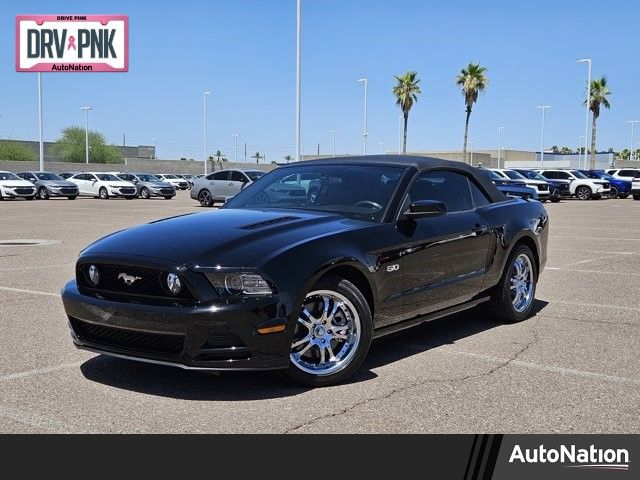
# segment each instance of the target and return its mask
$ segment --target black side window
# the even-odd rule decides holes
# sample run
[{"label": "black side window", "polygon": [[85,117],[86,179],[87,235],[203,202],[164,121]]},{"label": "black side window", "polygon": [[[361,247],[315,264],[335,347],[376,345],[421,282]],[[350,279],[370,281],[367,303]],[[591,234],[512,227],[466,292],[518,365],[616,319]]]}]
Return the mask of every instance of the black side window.
[{"label": "black side window", "polygon": [[482,206],[489,205],[491,202],[487,197],[485,193],[475,184],[475,182],[470,179],[468,179],[469,186],[470,188],[474,206],[477,208]]},{"label": "black side window", "polygon": [[619,172],[619,176],[628,177],[634,177],[638,176],[638,172],[637,172],[633,170],[622,170]]},{"label": "black side window", "polygon": [[558,178],[556,172],[544,171],[543,170],[542,175],[545,177],[549,179],[556,179]]},{"label": "black side window", "polygon": [[412,186],[409,192],[409,198],[410,202],[421,200],[434,200],[444,202],[447,207],[448,212],[453,212],[470,210],[474,207],[468,180],[466,176],[458,173],[445,171],[432,171],[421,174]]},{"label": "black side window", "polygon": [[213,174],[213,180],[229,180],[229,171],[225,171],[227,170],[223,171],[220,171]]},{"label": "black side window", "polygon": [[244,182],[242,183],[247,182],[247,179],[244,174],[238,171],[231,171],[231,181]]},{"label": "black side window", "polygon": [[556,178],[561,179],[569,179],[570,177],[568,173],[564,172],[556,172]]}]

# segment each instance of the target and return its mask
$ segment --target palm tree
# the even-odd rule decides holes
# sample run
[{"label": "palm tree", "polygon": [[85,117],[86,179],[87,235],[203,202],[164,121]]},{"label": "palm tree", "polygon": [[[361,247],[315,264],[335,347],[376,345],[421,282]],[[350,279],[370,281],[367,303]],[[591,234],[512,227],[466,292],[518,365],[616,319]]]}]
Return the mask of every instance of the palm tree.
[{"label": "palm tree", "polygon": [[216,157],[219,163],[221,162],[221,159],[225,161],[227,161],[223,158],[224,156],[224,154],[219,150],[217,150],[215,154],[212,156]]},{"label": "palm tree", "polygon": [[[589,108],[592,113],[592,128],[591,151],[590,168],[595,170],[596,140],[596,134],[597,122],[600,112],[600,107],[603,106],[607,109],[610,109],[610,104],[608,98],[611,94],[607,84],[607,80],[605,76],[603,76],[599,79],[595,79],[591,81]],[[586,104],[586,100],[583,104]]]},{"label": "palm tree", "polygon": [[460,87],[462,93],[465,99],[466,109],[466,114],[464,138],[463,151],[463,161],[466,162],[466,157],[469,121],[473,105],[477,101],[479,93],[484,91],[488,84],[488,79],[486,75],[486,68],[477,64],[469,63],[467,67],[462,69],[456,80],[456,85]]},{"label": "palm tree", "polygon": [[288,163],[292,160],[292,156],[287,154],[283,157],[286,162]]},{"label": "palm tree", "polygon": [[417,101],[421,91],[419,86],[420,80],[417,75],[417,71],[409,71],[401,76],[393,76],[396,80],[396,84],[393,88],[393,93],[396,98],[396,104],[401,108],[404,119],[403,154],[406,154],[407,135],[408,119],[409,113],[412,107]]}]

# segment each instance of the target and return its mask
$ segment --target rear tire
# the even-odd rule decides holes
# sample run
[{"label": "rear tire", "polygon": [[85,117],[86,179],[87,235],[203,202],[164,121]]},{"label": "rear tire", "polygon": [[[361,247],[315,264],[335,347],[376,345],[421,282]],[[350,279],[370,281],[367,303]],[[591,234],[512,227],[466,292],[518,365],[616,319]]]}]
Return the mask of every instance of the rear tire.
[{"label": "rear tire", "polygon": [[640,194],[634,194],[633,196],[633,200],[640,200]]},{"label": "rear tire", "polygon": [[[515,323],[524,320],[530,316],[535,297],[538,273],[535,258],[530,248],[525,245],[517,245],[509,256],[499,283],[496,287],[488,304],[489,313],[496,319],[505,323]],[[518,301],[518,295],[520,295],[520,301]]]},{"label": "rear tire", "polygon": [[618,198],[623,199],[625,199],[629,197],[630,193],[621,193]]},{"label": "rear tire", "polygon": [[99,191],[99,198],[105,200],[109,199],[109,195],[107,190],[105,187],[101,187]]},{"label": "rear tire", "polygon": [[42,200],[48,200],[50,196],[46,187],[41,187],[38,191],[38,198]]},{"label": "rear tire", "polygon": [[343,382],[353,376],[361,366],[367,355],[372,340],[373,326],[372,316],[368,303],[358,288],[349,281],[333,275],[328,275],[317,282],[306,296],[294,328],[289,367],[282,373],[289,379],[300,384],[313,387],[329,386]]}]

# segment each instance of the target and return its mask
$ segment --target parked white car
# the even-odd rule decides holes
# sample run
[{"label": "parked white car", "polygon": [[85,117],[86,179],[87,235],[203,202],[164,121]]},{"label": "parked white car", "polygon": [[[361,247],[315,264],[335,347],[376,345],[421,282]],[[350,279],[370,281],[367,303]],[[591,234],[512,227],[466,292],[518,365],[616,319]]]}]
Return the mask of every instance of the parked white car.
[{"label": "parked white car", "polygon": [[194,183],[190,193],[191,198],[198,200],[201,206],[208,207],[213,206],[215,202],[223,203],[229,198],[234,196],[247,186],[261,177],[266,172],[259,170],[221,170],[200,178],[194,178]]},{"label": "parked white car", "polygon": [[636,178],[640,179],[640,169],[632,168],[622,168],[620,169],[612,169],[606,170],[606,174],[607,173],[612,176],[620,179],[630,181]]},{"label": "parked white car", "polygon": [[22,179],[13,173],[6,171],[0,171],[0,200],[7,198],[24,198],[28,200],[34,200],[36,193],[36,188],[32,183]]},{"label": "parked white car", "polygon": [[496,173],[503,178],[513,180],[520,180],[525,182],[525,186],[536,190],[540,201],[547,201],[550,197],[550,190],[549,183],[545,181],[527,178],[518,172],[508,169],[488,169]]},{"label": "parked white car", "polygon": [[575,170],[549,169],[543,170],[536,170],[544,176],[552,180],[567,180],[569,183],[570,194],[580,200],[599,199],[604,195],[610,194],[610,185],[607,181],[595,179],[591,179],[579,171]]},{"label": "parked white car", "polygon": [[69,181],[77,185],[81,196],[92,196],[97,198],[106,199],[112,197],[123,197],[127,199],[132,199],[137,197],[137,188],[132,182],[124,181],[115,175],[110,173],[96,172],[89,172],[85,173],[80,173],[68,178]]},{"label": "parked white car", "polygon": [[162,181],[169,183],[177,189],[184,190],[190,189],[190,185],[188,181],[173,174],[154,174],[155,177]]}]

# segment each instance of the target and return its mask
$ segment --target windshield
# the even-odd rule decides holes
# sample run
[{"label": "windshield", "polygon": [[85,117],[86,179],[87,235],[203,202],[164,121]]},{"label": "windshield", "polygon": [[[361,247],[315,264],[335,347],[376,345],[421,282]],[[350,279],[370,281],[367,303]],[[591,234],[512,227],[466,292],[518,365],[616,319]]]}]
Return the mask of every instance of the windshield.
[{"label": "windshield", "polygon": [[510,179],[514,179],[519,180],[526,178],[524,176],[517,172],[512,170],[504,170],[503,173],[509,177]]},{"label": "windshield", "polygon": [[165,179],[176,179],[178,178],[174,175],[163,175]]},{"label": "windshield", "polygon": [[502,176],[495,172],[491,170],[482,170],[485,171],[487,173],[488,177],[492,180],[504,180],[504,178]]},{"label": "windshield", "polygon": [[193,175],[187,174],[181,176],[186,179],[190,179],[193,178]]},{"label": "windshield", "polygon": [[102,181],[122,181],[120,178],[112,174],[95,174],[98,179]]},{"label": "windshield", "polygon": [[548,179],[544,177],[544,176],[537,172],[529,170],[525,171],[519,172],[520,173],[524,176],[530,179],[536,180],[547,181]]},{"label": "windshield", "polygon": [[157,182],[161,181],[161,180],[151,175],[141,174],[143,175],[137,175],[137,177],[140,181],[145,182]]},{"label": "windshield", "polygon": [[244,171],[244,172],[250,179],[253,182],[257,181],[260,178],[266,173],[262,171]]},{"label": "windshield", "polygon": [[39,172],[35,173],[36,177],[40,180],[63,180],[61,177],[53,173],[45,172]]},{"label": "windshield", "polygon": [[405,169],[400,167],[371,165],[316,165],[279,168],[261,177],[258,181],[242,191],[225,204],[223,208],[239,209],[244,208],[274,208],[308,210],[314,210],[335,213],[346,217],[374,222],[380,221],[386,207],[390,201],[395,188]]},{"label": "windshield", "polygon": [[14,174],[9,172],[8,172],[0,172],[0,180],[23,180]]},{"label": "windshield", "polygon": [[581,172],[576,170],[571,170],[571,173],[577,178],[584,179],[588,179],[589,177]]}]

